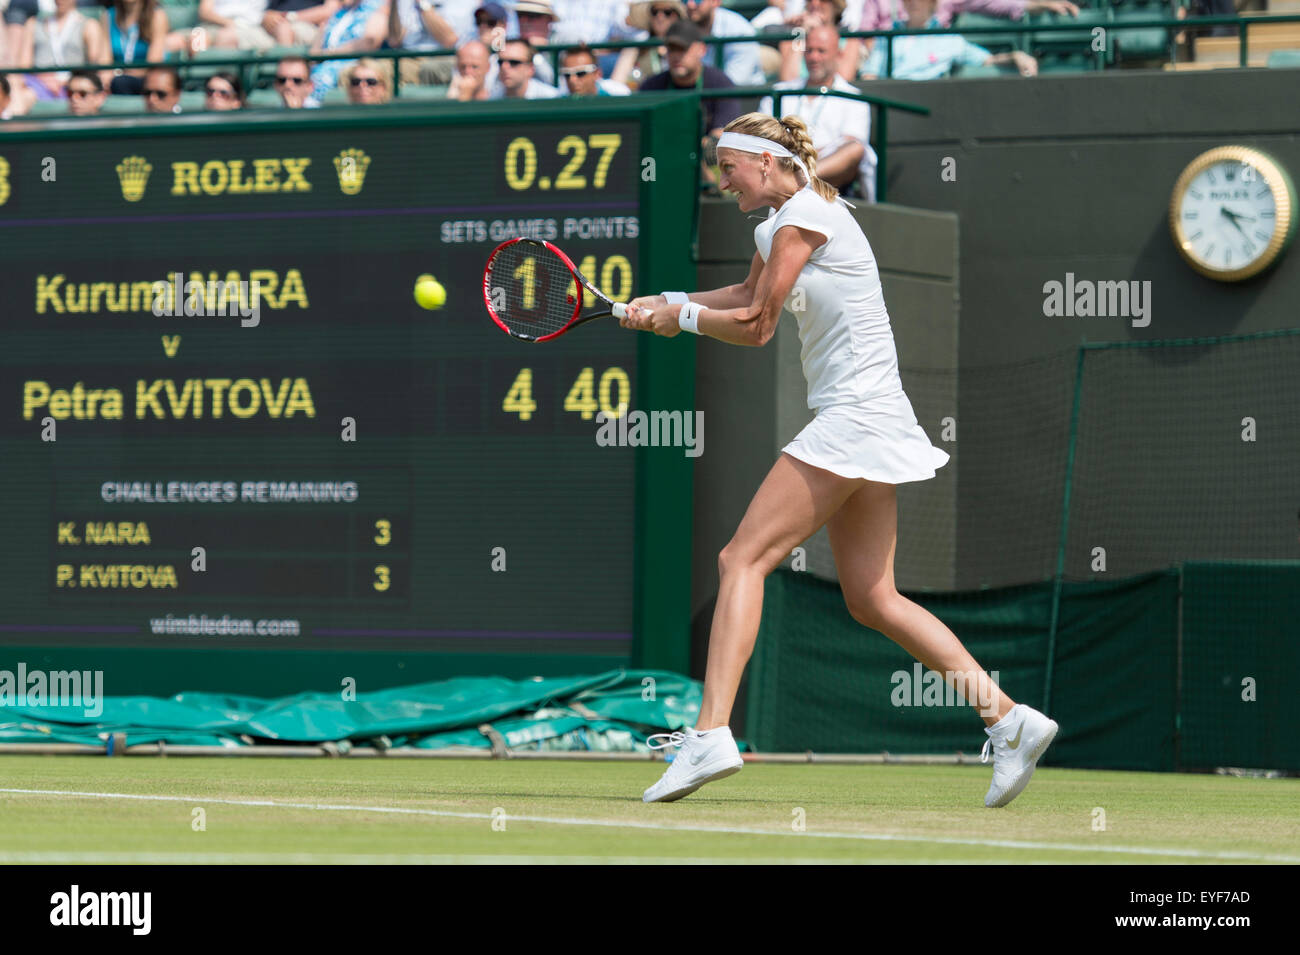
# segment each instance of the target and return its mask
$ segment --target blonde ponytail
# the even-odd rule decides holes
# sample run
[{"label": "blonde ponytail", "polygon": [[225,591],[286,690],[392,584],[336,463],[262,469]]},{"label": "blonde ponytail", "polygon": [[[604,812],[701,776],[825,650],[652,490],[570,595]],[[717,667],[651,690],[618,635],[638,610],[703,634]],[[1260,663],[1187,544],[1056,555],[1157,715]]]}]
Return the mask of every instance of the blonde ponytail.
[{"label": "blonde ponytail", "polygon": [[[737,118],[727,125],[724,131],[766,138],[778,143],[797,156],[804,164],[811,176],[811,185],[815,192],[827,201],[835,201],[840,194],[835,186],[817,177],[816,172],[817,153],[805,122],[796,115],[788,115],[779,120],[761,112],[752,112]],[[783,157],[776,160],[780,168],[793,172],[797,181],[803,175],[790,157]]]}]

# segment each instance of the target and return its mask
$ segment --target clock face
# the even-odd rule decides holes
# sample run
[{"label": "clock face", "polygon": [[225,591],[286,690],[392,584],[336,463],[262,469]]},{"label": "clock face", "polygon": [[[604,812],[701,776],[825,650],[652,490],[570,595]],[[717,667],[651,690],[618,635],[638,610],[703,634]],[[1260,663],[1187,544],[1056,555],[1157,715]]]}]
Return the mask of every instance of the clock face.
[{"label": "clock face", "polygon": [[1204,153],[1188,166],[1176,184],[1171,205],[1171,226],[1180,252],[1193,267],[1211,278],[1234,281],[1252,276],[1266,268],[1280,255],[1292,231],[1293,200],[1290,184],[1281,168],[1266,156],[1246,147],[1224,147]]},{"label": "clock face", "polygon": [[1256,168],[1246,163],[1224,160],[1209,166],[1193,177],[1183,193],[1179,211],[1185,237],[1186,251],[1208,268],[1227,272],[1246,267],[1262,256],[1273,237],[1277,221],[1277,208],[1272,189]]}]

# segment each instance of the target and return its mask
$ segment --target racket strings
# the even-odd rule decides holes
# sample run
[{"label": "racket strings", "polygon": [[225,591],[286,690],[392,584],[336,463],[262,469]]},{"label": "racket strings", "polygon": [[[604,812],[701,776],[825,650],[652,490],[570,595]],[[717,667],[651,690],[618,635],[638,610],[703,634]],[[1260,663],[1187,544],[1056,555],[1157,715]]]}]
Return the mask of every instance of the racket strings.
[{"label": "racket strings", "polygon": [[494,256],[488,270],[487,295],[496,315],[514,334],[535,338],[558,332],[574,318],[579,300],[577,284],[569,268],[561,258],[548,248],[528,242],[517,242],[499,250]]}]

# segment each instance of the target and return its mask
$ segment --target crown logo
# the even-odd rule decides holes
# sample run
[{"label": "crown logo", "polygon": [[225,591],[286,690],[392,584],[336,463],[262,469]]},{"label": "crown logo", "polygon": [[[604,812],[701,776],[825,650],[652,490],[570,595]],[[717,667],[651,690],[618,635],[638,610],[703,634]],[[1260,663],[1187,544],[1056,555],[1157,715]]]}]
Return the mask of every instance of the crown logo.
[{"label": "crown logo", "polygon": [[370,157],[361,149],[344,149],[333,160],[341,191],[346,195],[355,195],[360,193],[364,184],[365,176],[371,161]]},{"label": "crown logo", "polygon": [[127,202],[137,202],[142,199],[152,167],[143,156],[129,156],[122,159],[115,168],[118,176],[123,197]]}]

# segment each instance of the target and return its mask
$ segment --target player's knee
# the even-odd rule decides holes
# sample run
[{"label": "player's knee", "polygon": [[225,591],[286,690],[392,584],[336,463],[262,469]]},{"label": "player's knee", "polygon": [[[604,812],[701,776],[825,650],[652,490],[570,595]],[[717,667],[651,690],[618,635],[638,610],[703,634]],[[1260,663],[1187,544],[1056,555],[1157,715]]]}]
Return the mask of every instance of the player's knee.
[{"label": "player's knee", "polygon": [[858,594],[845,593],[845,602],[850,614],[858,623],[884,633],[888,628],[892,608],[897,595],[893,588],[877,588],[870,591]]}]

